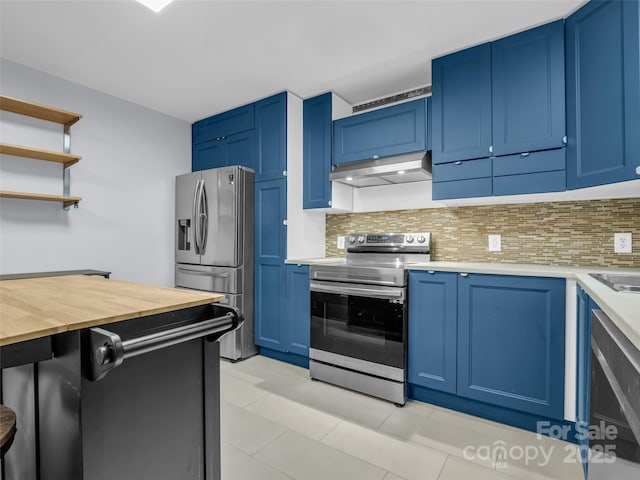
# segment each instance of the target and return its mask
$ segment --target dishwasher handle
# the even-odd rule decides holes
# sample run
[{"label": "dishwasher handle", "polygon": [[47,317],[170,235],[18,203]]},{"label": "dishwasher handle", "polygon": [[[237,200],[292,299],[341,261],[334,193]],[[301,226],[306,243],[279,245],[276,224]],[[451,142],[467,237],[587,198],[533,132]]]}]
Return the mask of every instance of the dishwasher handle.
[{"label": "dishwasher handle", "polygon": [[94,381],[99,380],[112,370],[121,365],[126,359],[199,338],[206,337],[206,341],[214,341],[230,331],[236,329],[242,322],[242,316],[237,308],[224,305],[214,304],[213,308],[215,313],[220,315],[204,321],[125,340],[122,340],[118,334],[102,328],[90,328],[88,334],[89,338],[88,353],[89,357],[87,373],[88,379]]}]

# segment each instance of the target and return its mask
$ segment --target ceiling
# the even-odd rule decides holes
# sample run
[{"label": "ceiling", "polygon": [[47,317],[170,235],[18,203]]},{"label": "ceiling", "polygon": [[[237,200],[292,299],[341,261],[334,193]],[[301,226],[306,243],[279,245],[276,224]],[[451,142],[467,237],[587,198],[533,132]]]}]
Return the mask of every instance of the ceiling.
[{"label": "ceiling", "polygon": [[582,0],[508,0],[338,1],[318,0],[258,1],[177,0],[157,14],[133,0],[80,0],[66,1],[0,0],[0,53],[2,57],[191,122],[284,90],[305,98],[331,90],[353,105],[431,83],[430,60],[435,57],[566,16],[586,1]]}]

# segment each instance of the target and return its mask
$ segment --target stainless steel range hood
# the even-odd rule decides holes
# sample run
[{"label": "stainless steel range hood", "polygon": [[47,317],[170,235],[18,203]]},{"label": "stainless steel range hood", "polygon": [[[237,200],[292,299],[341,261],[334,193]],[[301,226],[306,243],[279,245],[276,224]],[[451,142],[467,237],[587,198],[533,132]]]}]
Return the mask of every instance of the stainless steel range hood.
[{"label": "stainless steel range hood", "polygon": [[422,151],[404,155],[371,160],[366,160],[339,165],[330,173],[329,177],[332,182],[339,182],[359,188],[364,187],[416,182],[431,179],[431,153]]}]

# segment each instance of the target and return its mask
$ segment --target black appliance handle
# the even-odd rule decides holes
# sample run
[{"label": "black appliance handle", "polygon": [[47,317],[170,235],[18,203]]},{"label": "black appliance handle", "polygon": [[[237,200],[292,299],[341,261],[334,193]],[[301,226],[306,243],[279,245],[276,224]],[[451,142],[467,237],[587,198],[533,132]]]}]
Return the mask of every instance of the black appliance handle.
[{"label": "black appliance handle", "polygon": [[216,340],[225,334],[237,328],[242,322],[242,318],[237,308],[218,304],[213,304],[215,311],[221,315],[204,321],[129,339],[123,341],[118,334],[102,328],[89,328],[89,358],[87,375],[90,380],[94,381],[99,380],[112,370],[121,365],[126,359],[192,340],[204,337],[209,341]]}]

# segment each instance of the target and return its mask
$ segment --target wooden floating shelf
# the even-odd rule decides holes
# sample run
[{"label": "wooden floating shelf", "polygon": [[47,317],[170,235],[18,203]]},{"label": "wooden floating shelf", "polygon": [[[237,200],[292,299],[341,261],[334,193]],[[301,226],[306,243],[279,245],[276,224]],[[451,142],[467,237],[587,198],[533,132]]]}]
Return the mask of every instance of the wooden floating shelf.
[{"label": "wooden floating shelf", "polygon": [[66,168],[78,162],[81,158],[81,156],[46,150],[29,147],[0,143],[0,154],[4,154],[53,162],[62,163],[65,169]]},{"label": "wooden floating shelf", "polygon": [[19,114],[57,123],[67,126],[72,125],[82,118],[81,114],[76,113],[43,105],[36,103],[21,100],[10,97],[0,96],[0,110],[8,111]]},{"label": "wooden floating shelf", "polygon": [[0,190],[0,197],[7,198],[37,200],[55,202],[62,202],[65,208],[76,204],[81,200],[81,197],[43,194],[8,191]]}]

